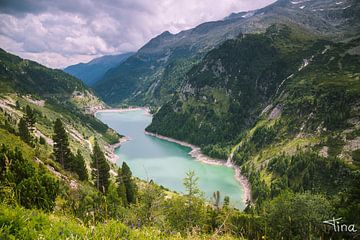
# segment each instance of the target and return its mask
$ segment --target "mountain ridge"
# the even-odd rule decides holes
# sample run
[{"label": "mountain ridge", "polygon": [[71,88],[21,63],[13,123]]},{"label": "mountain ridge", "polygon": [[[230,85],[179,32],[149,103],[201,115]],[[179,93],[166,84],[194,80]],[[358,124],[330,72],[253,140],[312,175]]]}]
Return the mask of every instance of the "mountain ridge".
[{"label": "mountain ridge", "polygon": [[114,67],[115,67],[125,61],[126,59],[134,54],[132,51],[127,53],[111,55],[106,55],[92,60],[86,63],[80,63],[73,65],[67,67],[63,69],[63,71],[73,76],[78,78],[83,81],[86,85],[91,86],[95,84],[98,81],[105,75],[107,71]]},{"label": "mountain ridge", "polygon": [[[343,1],[339,6],[335,0],[325,1],[293,2],[286,0],[276,2],[264,8],[244,13],[234,14],[224,20],[215,21],[201,24],[193,29],[186,30],[176,34],[165,32],[154,38],[142,47],[136,54],[104,76],[94,87],[95,91],[109,104],[118,105],[123,103],[139,105],[151,104],[160,105],[171,99],[178,90],[184,79],[184,74],[209,51],[224,41],[235,37],[240,33],[251,33],[262,32],[271,25],[277,23],[293,24],[312,31],[317,34],[324,35],[323,37],[341,39],[351,35],[359,29],[359,11],[359,2],[351,0]],[[351,7],[345,9],[350,3]]]}]

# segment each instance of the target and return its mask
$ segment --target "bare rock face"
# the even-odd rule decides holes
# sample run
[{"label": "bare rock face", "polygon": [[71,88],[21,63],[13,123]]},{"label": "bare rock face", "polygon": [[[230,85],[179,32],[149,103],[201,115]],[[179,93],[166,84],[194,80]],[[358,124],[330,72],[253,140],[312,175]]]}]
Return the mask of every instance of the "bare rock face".
[{"label": "bare rock face", "polygon": [[280,118],[280,116],[282,112],[282,107],[280,106],[276,106],[271,112],[268,117],[269,120],[277,119],[279,116]]}]

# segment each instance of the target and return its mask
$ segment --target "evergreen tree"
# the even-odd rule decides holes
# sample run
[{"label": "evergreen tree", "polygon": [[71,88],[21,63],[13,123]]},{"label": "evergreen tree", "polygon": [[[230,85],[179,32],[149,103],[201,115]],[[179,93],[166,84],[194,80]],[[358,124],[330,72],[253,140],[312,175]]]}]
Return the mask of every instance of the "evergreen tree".
[{"label": "evergreen tree", "polygon": [[118,185],[117,189],[119,197],[122,199],[123,206],[127,206],[128,204],[127,198],[126,195],[126,188],[124,182],[124,178],[122,174],[122,170],[120,167],[118,170],[118,177],[117,181]]},{"label": "evergreen tree", "polygon": [[126,196],[128,204],[129,203],[135,203],[136,197],[136,186],[132,179],[132,173],[130,169],[126,163],[124,162],[123,162],[121,170],[122,174],[122,176],[126,191]]},{"label": "evergreen tree", "polygon": [[198,186],[198,182],[199,178],[196,175],[194,171],[188,171],[186,174],[186,176],[183,181],[184,186],[187,192],[186,195],[187,196],[190,198],[197,197],[201,197],[202,195],[202,193],[199,187]]},{"label": "evergreen tree", "polygon": [[228,208],[230,204],[230,197],[229,196],[225,196],[224,199],[223,207],[226,208]]},{"label": "evergreen tree", "polygon": [[84,181],[84,180],[88,180],[88,173],[86,167],[84,158],[81,153],[80,150],[78,150],[76,155],[72,157],[72,161],[70,163],[70,170],[74,172],[79,176],[79,180]]},{"label": "evergreen tree", "polygon": [[46,143],[46,141],[44,137],[42,136],[40,136],[39,141],[39,142],[41,145],[45,145]]},{"label": "evergreen tree", "polygon": [[95,186],[100,192],[105,193],[106,193],[109,183],[109,179],[110,175],[109,173],[110,167],[106,160],[105,156],[97,142],[95,140],[95,145],[93,150],[92,161],[91,168],[92,166],[92,177],[94,181]]},{"label": "evergreen tree", "polygon": [[21,118],[19,122],[18,128],[19,132],[19,135],[21,139],[25,142],[30,145],[32,145],[32,138],[30,133],[28,127],[24,118]]},{"label": "evergreen tree", "polygon": [[16,105],[16,109],[20,110],[21,108],[19,101],[17,100],[15,104]]},{"label": "evergreen tree", "polygon": [[59,162],[64,169],[68,169],[69,167],[69,162],[71,161],[72,155],[69,147],[69,143],[68,136],[63,125],[62,121],[58,118],[55,122],[54,129],[54,133],[55,133],[53,137],[54,145],[54,154],[57,162]]},{"label": "evergreen tree", "polygon": [[35,114],[33,110],[28,104],[26,107],[25,118],[25,120],[30,131],[33,131],[35,127],[36,119]]},{"label": "evergreen tree", "polygon": [[119,218],[121,214],[121,210],[120,206],[122,205],[122,200],[118,193],[116,186],[113,182],[110,181],[108,189],[106,196],[107,211],[107,215],[112,218]]}]

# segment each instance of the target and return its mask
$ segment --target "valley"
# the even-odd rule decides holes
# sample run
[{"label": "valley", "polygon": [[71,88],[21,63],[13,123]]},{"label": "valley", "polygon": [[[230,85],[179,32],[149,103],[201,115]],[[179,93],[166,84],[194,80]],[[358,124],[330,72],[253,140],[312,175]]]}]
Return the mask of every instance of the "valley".
[{"label": "valley", "polygon": [[144,112],[137,110],[120,113],[96,113],[98,118],[120,134],[126,135],[130,139],[115,150],[120,160],[117,164],[121,165],[121,161],[125,161],[133,171],[134,175],[144,180],[150,181],[151,180],[173,191],[184,192],[185,190],[181,183],[183,178],[188,170],[194,170],[199,179],[199,187],[205,194],[205,198],[210,202],[214,192],[219,191],[222,196],[229,196],[231,205],[240,209],[243,209],[247,200],[241,185],[235,178],[235,171],[224,166],[214,165],[218,163],[207,160],[209,164],[198,161],[195,155],[190,155],[189,147],[183,147],[179,145],[147,135],[144,132],[145,127],[151,122],[151,117]]},{"label": "valley", "polygon": [[[145,9],[135,11],[147,20],[146,6],[137,3],[118,6],[96,5],[97,10],[105,11],[92,22],[81,14],[72,18],[91,34],[98,33],[95,37],[84,38],[77,29],[67,32],[61,56],[41,52],[40,45],[44,48],[50,44],[39,44],[27,55],[51,62],[105,55],[87,62],[75,64],[59,69],[53,69],[0,48],[0,239],[259,239],[357,239],[360,219],[360,2],[356,0],[310,0],[302,1],[278,0],[263,8],[233,13],[224,18],[173,32],[165,31],[151,39],[133,53],[133,48],[141,37],[137,29],[114,36],[124,26],[109,17],[111,12],[140,5]],[[33,34],[54,34],[62,28],[47,28],[49,19],[42,16]],[[1,47],[25,47],[34,41],[27,40],[10,46],[9,39],[19,32],[0,37]],[[6,11],[9,4],[3,6],[6,26],[8,32],[18,29],[10,27],[19,16]],[[336,226],[351,226],[352,231],[332,228],[331,219],[340,219]],[[121,53],[111,44],[131,38],[133,42],[121,43]]]}]

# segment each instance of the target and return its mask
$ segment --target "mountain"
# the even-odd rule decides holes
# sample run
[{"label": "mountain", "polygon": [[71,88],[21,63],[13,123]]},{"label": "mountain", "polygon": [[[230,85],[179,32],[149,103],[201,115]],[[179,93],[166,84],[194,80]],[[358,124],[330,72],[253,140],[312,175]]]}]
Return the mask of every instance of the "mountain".
[{"label": "mountain", "polygon": [[[94,95],[92,91],[79,80],[72,76],[60,70],[49,69],[35,62],[18,57],[0,49],[0,106],[5,112],[9,111],[11,122],[16,124],[22,113],[17,109],[16,102],[31,106],[39,111],[41,122],[39,121],[38,135],[45,136],[51,138],[52,127],[51,122],[58,117],[65,120],[63,121],[69,125],[69,129],[73,130],[75,142],[79,142],[79,139],[85,139],[89,136],[99,136],[103,144],[114,143],[118,141],[119,136],[104,124],[91,115],[87,114],[95,109],[104,108],[106,105]],[[84,134],[80,134],[83,130]],[[88,150],[83,151],[88,152]]]},{"label": "mountain", "polygon": [[[182,195],[168,190],[152,181],[143,181],[132,176],[131,169],[124,163],[120,169],[111,157],[115,148],[109,144],[119,143],[120,136],[94,117],[92,112],[87,112],[105,106],[81,81],[59,70],[49,69],[33,61],[29,61],[0,50],[0,217],[0,239],[150,239],[189,239],[189,229],[202,229],[191,234],[190,239],[210,239],[230,213],[234,216],[241,213],[230,206],[214,209],[194,190],[198,189],[197,180],[189,173],[184,185],[188,195]],[[225,233],[215,238],[227,240],[238,239],[243,233],[236,235]],[[219,219],[219,223],[213,223],[211,229],[209,223],[214,219]],[[99,189],[98,184],[108,182]],[[131,193],[132,201],[127,200]]]},{"label": "mountain", "polygon": [[[0,50],[0,239],[238,239],[356,239],[360,218],[360,33],[358,29],[358,6],[356,1],[282,1],[258,11],[230,15],[226,20],[202,25],[181,34],[188,34],[183,40],[167,32],[152,41],[118,67],[109,71],[114,85],[107,100],[113,104],[138,103],[164,104],[155,111],[149,131],[197,144],[207,155],[227,161],[228,165],[236,165],[236,177],[246,176],[251,185],[251,198],[243,212],[232,207],[230,198],[214,191],[212,202],[205,202],[197,183],[198,179],[193,171],[188,172],[183,182],[185,195],[172,192],[152,181],[143,181],[133,176],[125,161],[121,168],[105,160],[115,148],[109,144],[118,143],[120,136],[93,116],[94,110],[106,107],[83,82],[63,72],[51,69]],[[230,40],[220,33],[230,30],[222,23],[233,21],[236,28]],[[239,34],[239,22],[249,25]],[[57,158],[67,156],[67,168]],[[93,178],[79,178],[84,172]],[[195,31],[193,36],[197,41],[191,42],[191,31]],[[334,225],[325,225],[333,219]]]},{"label": "mountain", "polygon": [[266,28],[273,24],[285,23],[294,25],[330,39],[340,39],[348,37],[359,30],[359,2],[355,0],[338,1],[334,0],[326,1],[300,1],[280,0],[271,5],[258,10],[233,14],[223,20],[205,23],[191,29],[175,34],[165,32],[150,41],[135,54],[117,67],[106,73],[104,77],[94,86],[95,91],[108,103],[114,105],[125,103],[140,105],[149,104],[160,105],[169,100],[176,93],[183,82],[185,74],[210,50],[227,40],[235,37],[242,33],[264,32]]},{"label": "mountain", "polygon": [[96,58],[87,63],[81,63],[74,65],[69,66],[64,69],[65,72],[82,80],[86,85],[91,86],[93,85],[103,77],[108,70],[112,68],[117,66],[123,62],[128,58],[134,54],[133,52],[126,53],[117,55],[110,55]]},{"label": "mountain", "polygon": [[66,97],[72,94],[74,90],[83,91],[87,89],[82,82],[60,70],[55,70],[47,68],[33,61],[22,59],[19,57],[8,53],[2,49],[0,49],[0,76],[1,80],[0,85],[0,91],[3,93],[10,93],[17,92],[27,94],[33,94],[47,96],[61,96]]},{"label": "mountain", "polygon": [[360,103],[360,32],[353,38],[340,42],[331,41],[305,29],[286,25],[278,24],[270,26],[264,33],[239,35],[236,39],[228,40],[210,52],[188,72],[178,94],[159,109],[147,131],[171,137],[199,145],[205,153],[215,158],[226,159],[241,167],[242,173],[248,177],[252,187],[252,197],[258,207],[263,201],[273,198],[284,191],[320,193],[335,201],[347,188],[356,177],[360,164],[358,156],[360,139],[359,125],[360,121],[359,109]]}]

